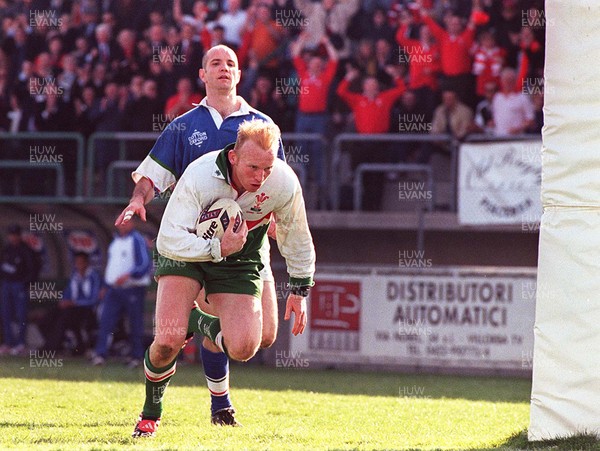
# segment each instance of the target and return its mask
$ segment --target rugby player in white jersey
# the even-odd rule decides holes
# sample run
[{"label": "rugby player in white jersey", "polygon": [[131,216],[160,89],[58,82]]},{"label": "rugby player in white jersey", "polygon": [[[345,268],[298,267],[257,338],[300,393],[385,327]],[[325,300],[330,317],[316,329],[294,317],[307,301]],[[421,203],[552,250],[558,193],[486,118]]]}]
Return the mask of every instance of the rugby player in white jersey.
[{"label": "rugby player in white jersey", "polygon": [[[205,290],[207,302],[197,320],[197,330],[233,359],[244,362],[254,356],[262,341],[263,321],[261,294],[263,285],[260,274],[263,264],[260,253],[272,218],[277,221],[277,245],[286,262],[291,290],[287,300],[285,317],[286,321],[294,314],[293,335],[303,333],[307,320],[306,297],[313,282],[315,255],[300,184],[293,170],[276,156],[281,134],[276,125],[258,120],[251,120],[240,125],[236,142],[222,150],[208,153],[190,164],[175,187],[162,219],[157,241],[158,259],[156,273],[158,280],[156,315],[157,324],[170,324],[169,328],[157,328],[153,342],[145,357],[146,399],[142,413],[134,431],[134,436],[153,436],[159,423],[164,392],[175,371],[177,356],[185,340],[190,310],[201,289]],[[235,233],[232,220],[222,238],[205,239],[196,235],[196,224],[200,212],[220,198],[234,199],[240,205],[245,220]]]},{"label": "rugby player in white jersey", "polygon": [[[237,95],[236,88],[241,76],[236,55],[229,47],[218,45],[208,50],[203,59],[199,75],[206,88],[206,96],[198,106],[175,119],[164,129],[149,154],[132,175],[136,184],[130,203],[116,220],[116,226],[136,215],[146,221],[145,205],[154,198],[155,192],[162,193],[173,186],[190,163],[207,152],[221,149],[236,140],[237,128],[245,120],[258,119],[268,122],[273,122],[269,117],[248,105],[243,98]],[[211,398],[211,420],[213,424],[238,426],[229,394],[229,368],[227,356],[208,340],[204,340],[201,349],[203,366]],[[277,303],[274,280],[269,261],[269,244],[267,240],[262,251],[264,267],[261,273],[263,284],[262,297],[263,329],[261,347],[266,348],[272,345],[276,338],[278,326]],[[278,157],[284,160],[283,145],[279,143]],[[202,295],[197,302],[203,306]]]}]

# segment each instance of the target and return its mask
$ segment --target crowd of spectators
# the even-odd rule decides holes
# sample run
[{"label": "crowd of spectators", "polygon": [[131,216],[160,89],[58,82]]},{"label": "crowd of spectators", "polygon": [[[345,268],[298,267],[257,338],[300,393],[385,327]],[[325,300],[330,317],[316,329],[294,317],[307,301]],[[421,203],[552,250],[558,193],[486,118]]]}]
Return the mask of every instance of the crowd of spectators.
[{"label": "crowd of spectators", "polygon": [[[160,131],[168,121],[192,108],[203,96],[203,86],[197,75],[205,50],[221,42],[237,50],[242,71],[239,93],[257,108],[272,116],[283,131],[319,131],[330,137],[345,130],[363,133],[433,131],[449,132],[459,139],[473,132],[501,135],[540,132],[542,123],[544,34],[545,20],[542,0],[221,0],[0,0],[0,131],[77,131],[88,137],[93,131]],[[410,161],[426,158],[422,149],[403,156]],[[132,158],[142,158],[149,148],[143,147]],[[451,119],[459,109],[460,120]],[[310,153],[323,150],[318,145]]]}]

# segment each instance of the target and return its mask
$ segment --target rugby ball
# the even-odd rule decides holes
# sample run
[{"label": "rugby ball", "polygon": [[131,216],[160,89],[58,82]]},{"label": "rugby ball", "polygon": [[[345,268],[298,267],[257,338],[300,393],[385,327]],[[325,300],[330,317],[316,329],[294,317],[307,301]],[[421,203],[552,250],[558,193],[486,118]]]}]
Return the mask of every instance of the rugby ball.
[{"label": "rugby ball", "polygon": [[230,221],[234,220],[234,231],[237,232],[241,226],[243,218],[240,206],[233,199],[225,198],[217,200],[211,205],[203,210],[199,216],[196,227],[196,235],[207,240],[215,238],[221,238],[229,225]]}]

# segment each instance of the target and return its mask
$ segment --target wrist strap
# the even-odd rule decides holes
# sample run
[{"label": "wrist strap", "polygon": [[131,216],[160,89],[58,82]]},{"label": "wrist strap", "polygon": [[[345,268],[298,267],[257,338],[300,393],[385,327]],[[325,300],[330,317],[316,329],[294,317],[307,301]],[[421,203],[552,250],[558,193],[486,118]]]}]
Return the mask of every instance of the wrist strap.
[{"label": "wrist strap", "polygon": [[217,238],[213,238],[210,242],[210,253],[212,257],[212,262],[215,263],[221,262],[224,259],[221,255],[221,244],[219,239]]},{"label": "wrist strap", "polygon": [[304,297],[307,297],[309,293],[311,287],[309,286],[293,286],[290,290],[292,294],[297,295]]}]

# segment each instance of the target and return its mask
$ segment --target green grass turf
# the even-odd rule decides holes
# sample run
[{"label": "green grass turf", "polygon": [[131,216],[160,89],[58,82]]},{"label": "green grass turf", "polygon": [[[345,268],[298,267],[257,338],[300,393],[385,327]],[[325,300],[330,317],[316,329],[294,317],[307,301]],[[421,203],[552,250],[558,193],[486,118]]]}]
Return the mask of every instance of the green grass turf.
[{"label": "green grass turf", "polygon": [[142,369],[128,370],[116,363],[102,368],[92,367],[84,361],[63,359],[61,368],[41,368],[32,366],[29,358],[2,358],[0,362],[0,448],[41,449],[202,449],[236,450],[399,449],[599,449],[597,440],[586,436],[544,444],[529,444],[526,439],[529,411],[530,381],[521,379],[485,378],[321,371],[306,369],[280,369],[233,365],[231,380],[233,400],[244,428],[219,428],[209,425],[209,398],[200,366],[180,366],[166,394],[163,418],[156,438],[134,440],[130,436],[135,420],[141,409],[144,391]]}]

